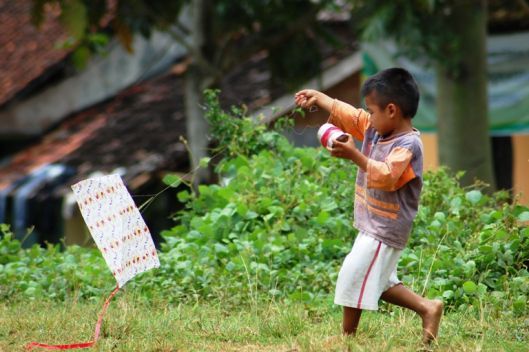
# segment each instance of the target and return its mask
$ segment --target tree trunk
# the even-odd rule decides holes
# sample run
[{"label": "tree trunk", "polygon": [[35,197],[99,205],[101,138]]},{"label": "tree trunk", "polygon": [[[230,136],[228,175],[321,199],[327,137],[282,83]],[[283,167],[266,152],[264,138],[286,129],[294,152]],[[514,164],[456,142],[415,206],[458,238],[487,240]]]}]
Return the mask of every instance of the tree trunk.
[{"label": "tree trunk", "polygon": [[467,185],[478,179],[483,181],[495,188],[492,163],[491,143],[489,133],[487,84],[486,39],[486,3],[482,0],[461,2],[455,7],[449,23],[454,31],[460,35],[461,44],[454,54],[459,55],[460,59],[454,67],[439,65],[437,73],[438,91],[438,121],[440,161],[455,171],[464,170],[465,174],[462,180],[463,184]]},{"label": "tree trunk", "polygon": [[207,168],[200,168],[199,165],[201,159],[208,156],[209,130],[209,126],[204,116],[203,102],[203,91],[205,87],[205,81],[203,73],[197,65],[191,64],[186,75],[185,92],[186,129],[187,135],[188,145],[190,153],[191,169],[194,170],[194,180],[195,186],[199,183],[208,181],[210,176]]},{"label": "tree trunk", "polygon": [[[191,162],[191,168],[195,171],[194,183],[196,187],[198,183],[207,181],[210,177],[208,168],[199,168],[200,160],[208,155],[209,132],[209,126],[204,116],[203,102],[203,90],[207,88],[212,79],[208,75],[200,64],[198,59],[192,57],[192,61],[186,74],[185,95],[186,129]],[[190,6],[191,20],[192,45],[195,49],[195,52],[202,56],[205,52],[207,30],[205,26],[206,22],[206,12],[207,0],[193,0]]]}]

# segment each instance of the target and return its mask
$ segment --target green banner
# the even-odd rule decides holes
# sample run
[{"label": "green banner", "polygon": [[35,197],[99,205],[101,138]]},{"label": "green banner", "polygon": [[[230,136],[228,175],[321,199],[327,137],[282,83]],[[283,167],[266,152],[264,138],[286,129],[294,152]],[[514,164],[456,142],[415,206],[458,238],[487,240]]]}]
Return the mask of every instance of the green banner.
[{"label": "green banner", "polygon": [[[515,34],[489,36],[487,40],[487,54],[489,83],[488,88],[489,101],[490,129],[492,135],[500,135],[523,134],[529,133],[529,31]],[[414,126],[425,132],[436,131],[436,111],[435,107],[436,87],[435,73],[434,69],[400,56],[396,56],[397,50],[395,43],[388,42],[374,44],[368,43],[362,45],[364,64],[364,73],[369,76],[382,69],[397,66],[405,68],[411,72],[417,80],[421,93],[421,98],[417,115],[414,119]]]}]

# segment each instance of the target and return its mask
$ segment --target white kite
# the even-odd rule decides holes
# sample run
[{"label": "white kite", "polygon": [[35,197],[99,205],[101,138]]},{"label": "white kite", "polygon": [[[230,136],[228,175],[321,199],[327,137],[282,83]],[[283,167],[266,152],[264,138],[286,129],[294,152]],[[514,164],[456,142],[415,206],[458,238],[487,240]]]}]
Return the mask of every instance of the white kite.
[{"label": "white kite", "polygon": [[157,254],[150,232],[132,198],[118,174],[84,180],[72,186],[75,196],[83,217],[96,244],[120,287],[139,273],[161,266]]},{"label": "white kite", "polygon": [[106,300],[97,322],[93,339],[88,342],[63,345],[51,345],[32,342],[27,345],[26,349],[37,347],[57,350],[92,347],[98,339],[103,316],[111,299],[124,284],[139,273],[161,266],[156,251],[150,232],[132,198],[119,175],[110,175],[84,180],[72,186],[73,191],[82,215],[95,242],[117,282],[117,287]]}]

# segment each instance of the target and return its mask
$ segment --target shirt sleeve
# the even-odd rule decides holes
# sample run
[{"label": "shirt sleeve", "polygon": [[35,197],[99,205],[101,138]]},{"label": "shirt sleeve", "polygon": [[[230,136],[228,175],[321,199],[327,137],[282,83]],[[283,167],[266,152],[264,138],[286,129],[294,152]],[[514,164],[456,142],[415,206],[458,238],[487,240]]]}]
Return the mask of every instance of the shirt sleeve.
[{"label": "shirt sleeve", "polygon": [[328,122],[336,126],[347,133],[351,134],[356,140],[363,141],[365,132],[370,125],[370,114],[362,109],[356,108],[351,105],[335,99],[334,100]]},{"label": "shirt sleeve", "polygon": [[395,147],[383,161],[377,161],[372,159],[368,159],[367,170],[367,187],[388,191],[395,191],[402,187],[407,183],[417,177],[411,164],[413,154],[410,149],[403,147]]}]

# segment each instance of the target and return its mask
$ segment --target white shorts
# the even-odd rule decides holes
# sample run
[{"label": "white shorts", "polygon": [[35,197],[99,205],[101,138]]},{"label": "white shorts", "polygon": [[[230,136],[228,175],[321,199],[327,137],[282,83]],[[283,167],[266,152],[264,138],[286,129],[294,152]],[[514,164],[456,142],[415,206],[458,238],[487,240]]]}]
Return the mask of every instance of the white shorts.
[{"label": "white shorts", "polygon": [[340,270],[337,281],[334,303],[340,305],[359,309],[378,310],[378,301],[383,292],[400,283],[396,272],[397,264],[401,254],[402,250],[391,247],[370,236],[363,233],[359,233],[350,252],[346,257]]}]

